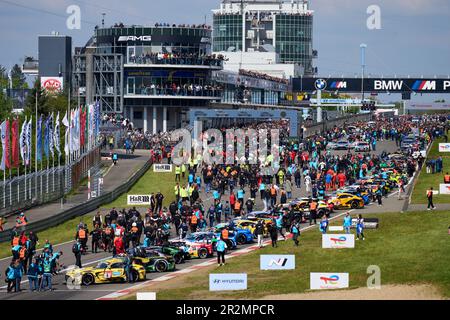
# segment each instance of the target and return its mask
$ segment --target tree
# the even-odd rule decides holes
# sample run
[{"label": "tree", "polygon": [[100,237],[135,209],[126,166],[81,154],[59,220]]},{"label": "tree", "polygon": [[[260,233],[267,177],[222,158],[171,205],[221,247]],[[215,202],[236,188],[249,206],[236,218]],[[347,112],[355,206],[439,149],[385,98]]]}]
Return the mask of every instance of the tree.
[{"label": "tree", "polygon": [[27,83],[26,82],[26,77],[23,73],[22,70],[18,64],[15,64],[12,69],[11,71],[12,85],[13,89],[27,89],[28,87]]},{"label": "tree", "polygon": [[9,98],[6,94],[6,90],[8,87],[8,77],[7,73],[6,68],[0,65],[0,121],[1,121],[6,118],[9,117],[12,110],[11,100]]}]

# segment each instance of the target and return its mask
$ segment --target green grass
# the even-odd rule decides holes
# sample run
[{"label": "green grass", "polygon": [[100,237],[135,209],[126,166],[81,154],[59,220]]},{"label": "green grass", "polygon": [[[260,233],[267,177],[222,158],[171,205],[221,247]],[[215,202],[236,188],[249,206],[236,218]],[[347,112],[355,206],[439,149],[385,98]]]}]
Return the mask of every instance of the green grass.
[{"label": "green grass", "polygon": [[[45,240],[48,239],[53,245],[63,243],[74,239],[76,227],[81,221],[85,223],[91,228],[91,224],[93,215],[84,215],[86,216],[77,217],[57,226],[43,231],[38,233],[37,234],[39,238],[39,244],[36,249],[42,248],[45,243]],[[5,242],[0,244],[0,258],[3,258],[11,256],[11,246],[9,242]]]},{"label": "green grass", "polygon": [[[450,221],[450,212],[429,213],[416,212],[406,214],[394,213],[374,214],[369,217],[380,217],[380,227],[376,230],[366,230],[366,241],[356,241],[356,249],[321,249],[321,235],[317,229],[302,233],[300,247],[296,248],[291,240],[280,243],[279,248],[268,247],[252,253],[229,260],[226,266],[212,269],[211,273],[248,273],[248,290],[228,293],[212,293],[208,291],[209,271],[179,279],[176,288],[161,290],[157,293],[159,299],[229,299],[253,299],[275,294],[302,293],[309,290],[309,272],[348,272],[350,276],[350,288],[365,287],[369,276],[366,272],[369,265],[378,265],[381,270],[381,284],[434,284],[444,297],[450,297],[450,243],[447,231]],[[260,271],[259,254],[296,254],[296,271]]]},{"label": "green grass", "polygon": [[[438,139],[434,141],[429,153],[428,158],[432,158],[436,159],[437,157],[442,156],[443,160],[443,169],[442,173],[430,174],[426,174],[426,165],[424,164],[419,177],[413,191],[411,204],[428,204],[426,194],[427,190],[431,187],[435,190],[439,190],[439,185],[444,183],[444,175],[448,172],[450,172],[450,155],[447,153],[439,153],[439,143],[443,143],[445,139]],[[435,204],[441,204],[450,203],[450,195],[436,195],[432,197]]]},{"label": "green grass", "polygon": [[[168,207],[171,202],[175,200],[174,187],[176,185],[174,173],[157,173],[153,172],[153,169],[149,169],[144,175],[132,188],[128,193],[122,195],[112,203],[102,206],[103,209],[120,208],[129,208],[134,206],[127,205],[127,195],[149,195],[154,192],[154,193],[161,192],[165,197],[162,205]],[[181,185],[183,185],[186,181],[182,181]],[[149,207],[147,206],[135,206],[138,207]]]}]

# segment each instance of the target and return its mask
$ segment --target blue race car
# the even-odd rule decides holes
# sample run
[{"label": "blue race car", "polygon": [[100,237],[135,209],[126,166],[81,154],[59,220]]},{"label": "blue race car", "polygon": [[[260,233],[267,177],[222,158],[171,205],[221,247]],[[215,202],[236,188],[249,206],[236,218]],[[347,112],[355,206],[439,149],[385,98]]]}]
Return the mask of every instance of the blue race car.
[{"label": "blue race car", "polygon": [[[236,244],[242,245],[245,244],[252,243],[254,239],[254,237],[251,231],[247,229],[242,229],[235,227],[230,228],[230,224],[228,223],[222,223],[217,225],[213,228],[218,238],[220,238],[222,230],[226,228],[229,228],[229,239]],[[236,246],[235,244],[233,248]]]}]

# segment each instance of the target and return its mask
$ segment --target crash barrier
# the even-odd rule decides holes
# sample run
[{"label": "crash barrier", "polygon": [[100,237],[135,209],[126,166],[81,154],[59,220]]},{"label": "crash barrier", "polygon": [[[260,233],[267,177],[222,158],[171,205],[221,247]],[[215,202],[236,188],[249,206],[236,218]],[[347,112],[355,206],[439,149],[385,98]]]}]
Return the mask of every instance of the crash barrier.
[{"label": "crash barrier", "polygon": [[[68,209],[49,218],[30,223],[25,227],[18,229],[18,231],[23,231],[28,232],[32,231],[36,233],[58,225],[76,217],[85,215],[96,210],[101,206],[112,202],[124,193],[128,192],[137,181],[151,168],[152,164],[151,160],[148,160],[144,166],[130,177],[127,181],[112,191],[107,192],[96,198],[94,198],[79,205]],[[0,243],[6,242],[10,241],[11,228],[0,233]]]},{"label": "crash barrier", "polygon": [[0,181],[0,216],[4,217],[9,216],[28,209],[61,199],[66,194],[79,185],[80,182],[87,177],[88,170],[94,167],[99,167],[101,160],[100,151],[100,147],[98,147],[81,157],[75,162],[68,166],[60,166],[29,173],[18,177],[13,177],[5,182]]},{"label": "crash barrier", "polygon": [[[365,113],[363,114],[350,115],[319,123],[313,125],[305,126],[303,133],[303,138],[307,138],[316,134],[319,134],[335,127],[342,127],[346,124],[364,121],[367,122],[372,120],[373,113]],[[301,132],[301,130],[298,131]]]}]

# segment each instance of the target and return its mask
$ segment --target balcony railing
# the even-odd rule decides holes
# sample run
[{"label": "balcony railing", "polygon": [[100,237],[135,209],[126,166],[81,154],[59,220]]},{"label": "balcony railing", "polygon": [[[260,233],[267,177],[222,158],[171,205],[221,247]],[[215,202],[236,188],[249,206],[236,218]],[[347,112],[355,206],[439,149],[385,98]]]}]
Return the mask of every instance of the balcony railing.
[{"label": "balcony railing", "polygon": [[223,59],[217,59],[206,57],[193,57],[195,58],[187,57],[183,58],[175,57],[167,58],[152,56],[140,56],[136,57],[130,56],[127,64],[153,65],[178,65],[201,66],[216,67],[223,68]]},{"label": "balcony railing", "polygon": [[182,88],[178,89],[166,88],[142,88],[134,90],[136,92],[128,92],[128,95],[133,95],[156,96],[160,96],[189,97],[206,97],[221,98],[223,91],[222,89],[189,89]]}]

